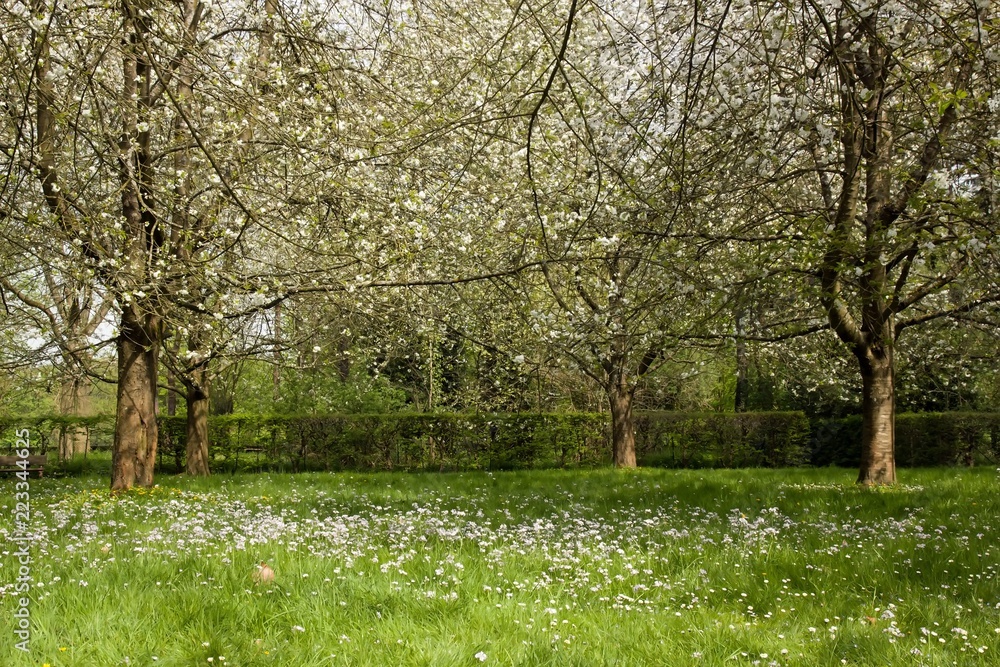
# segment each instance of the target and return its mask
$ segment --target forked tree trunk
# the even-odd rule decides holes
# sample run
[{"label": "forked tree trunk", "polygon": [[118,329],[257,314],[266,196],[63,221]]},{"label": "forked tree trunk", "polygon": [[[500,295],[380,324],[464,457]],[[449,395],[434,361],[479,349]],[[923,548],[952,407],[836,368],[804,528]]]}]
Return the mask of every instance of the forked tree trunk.
[{"label": "forked tree trunk", "polygon": [[155,324],[147,322],[145,327],[137,321],[131,307],[125,306],[121,321],[121,330],[117,340],[118,363],[118,387],[111,487],[112,491],[123,491],[135,486],[152,486],[158,436],[156,417],[157,367],[158,341],[155,336]]},{"label": "forked tree trunk", "polygon": [[892,353],[869,350],[865,355],[858,354],[863,384],[862,427],[862,441],[861,462],[858,483],[868,486],[894,484],[896,480],[895,467],[894,424],[894,374]]},{"label": "forked tree trunk", "polygon": [[609,388],[608,395],[612,419],[612,440],[614,465],[618,468],[636,468],[636,460],[634,425],[632,412],[633,392],[627,387],[617,383]]},{"label": "forked tree trunk", "polygon": [[209,396],[207,391],[191,386],[186,395],[187,416],[186,445],[186,463],[185,470],[188,475],[205,476],[210,474],[208,459],[208,449],[209,441],[208,430]]}]

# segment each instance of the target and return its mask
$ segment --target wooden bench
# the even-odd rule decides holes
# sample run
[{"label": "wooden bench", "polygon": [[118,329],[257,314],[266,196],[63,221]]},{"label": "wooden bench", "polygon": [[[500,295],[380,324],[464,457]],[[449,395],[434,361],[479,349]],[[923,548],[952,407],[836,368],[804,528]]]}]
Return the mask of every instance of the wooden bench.
[{"label": "wooden bench", "polygon": [[[0,456],[0,473],[8,472],[37,471],[39,478],[43,477],[44,468],[47,463],[48,457],[45,455],[30,455],[25,459],[15,456]],[[22,460],[27,460],[28,464],[28,468],[22,468],[18,462]]]}]

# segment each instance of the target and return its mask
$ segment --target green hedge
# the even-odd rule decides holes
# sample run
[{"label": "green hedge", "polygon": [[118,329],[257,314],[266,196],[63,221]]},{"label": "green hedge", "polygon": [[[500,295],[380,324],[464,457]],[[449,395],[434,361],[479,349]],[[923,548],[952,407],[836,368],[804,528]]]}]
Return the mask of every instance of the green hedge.
[{"label": "green hedge", "polygon": [[[209,427],[213,458],[222,469],[252,468],[305,469],[432,469],[441,470],[595,466],[610,464],[609,418],[607,414],[589,413],[451,414],[447,413],[305,416],[234,415],[211,418]],[[642,465],[688,467],[792,466],[805,464],[809,422],[802,413],[699,414],[660,412],[641,412],[636,414],[637,456]],[[162,418],[161,423],[161,466],[182,468],[185,425],[183,418]]]},{"label": "green hedge", "polygon": [[[430,469],[439,470],[598,466],[610,464],[609,416],[601,413],[444,414],[440,412],[310,416],[230,415],[209,418],[212,466],[217,471],[254,470]],[[860,456],[861,417],[809,421],[801,412],[716,413],[637,412],[636,417],[636,454],[640,465],[671,467],[772,467],[805,465],[857,467]],[[921,413],[896,415],[897,462],[901,467],[948,465],[996,462],[1000,457],[1000,413]],[[16,428],[30,428],[34,447],[44,453],[55,448],[60,429],[86,426],[93,449],[110,449],[113,439],[113,417],[107,416],[76,418],[44,417],[0,418],[0,448],[11,449]],[[166,472],[184,469],[185,417],[160,417],[159,467]]]},{"label": "green hedge", "polygon": [[[605,433],[605,416],[597,414],[484,414],[396,413],[347,415],[295,416],[229,415],[209,418],[209,432],[212,458],[218,467],[228,470],[247,467],[293,470],[392,469],[430,469],[439,470],[593,466],[610,462]],[[178,468],[183,464],[185,425],[184,417],[161,417],[160,466]]]},{"label": "green hedge", "polygon": [[637,458],[640,465],[671,467],[778,467],[799,466],[808,463],[807,448],[810,427],[808,418],[800,412],[718,413],[644,412],[638,414],[636,420]]},{"label": "green hedge", "polygon": [[[976,463],[995,463],[1000,457],[1000,413],[975,413],[949,412],[945,413],[905,413],[896,415],[896,462],[901,467],[911,467],[957,465],[972,465]],[[822,466],[830,465],[856,467],[860,464],[861,440],[861,416],[853,416],[839,419],[816,420],[813,424],[810,441],[810,460],[813,465]]]},{"label": "green hedge", "polygon": [[113,443],[114,433],[114,422],[112,416],[104,415],[85,417],[67,417],[47,415],[28,417],[0,417],[0,451],[8,451],[12,449],[16,440],[15,435],[16,430],[28,428],[30,432],[32,450],[42,454],[53,452],[57,455],[60,433],[72,428],[84,428],[89,437],[90,446],[95,449],[110,449]]}]

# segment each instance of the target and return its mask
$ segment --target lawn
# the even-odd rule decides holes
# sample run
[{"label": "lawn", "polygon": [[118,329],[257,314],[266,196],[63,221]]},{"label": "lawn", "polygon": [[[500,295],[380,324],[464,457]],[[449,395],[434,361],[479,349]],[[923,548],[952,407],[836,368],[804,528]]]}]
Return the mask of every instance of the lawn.
[{"label": "lawn", "polygon": [[[12,629],[0,641],[0,665],[103,667],[117,665],[199,666],[456,665],[1000,665],[1000,472],[995,468],[901,471],[902,484],[880,492],[857,489],[848,470],[664,471],[539,471],[502,473],[234,475],[198,480],[161,475],[158,487],[112,499],[101,476],[32,480],[32,589],[30,654],[17,651]],[[5,627],[12,627],[17,602],[15,546],[5,540],[0,576]],[[0,480],[4,507],[0,528],[8,538],[14,519],[14,478]],[[254,582],[255,565],[264,559],[277,573],[273,582]]]}]

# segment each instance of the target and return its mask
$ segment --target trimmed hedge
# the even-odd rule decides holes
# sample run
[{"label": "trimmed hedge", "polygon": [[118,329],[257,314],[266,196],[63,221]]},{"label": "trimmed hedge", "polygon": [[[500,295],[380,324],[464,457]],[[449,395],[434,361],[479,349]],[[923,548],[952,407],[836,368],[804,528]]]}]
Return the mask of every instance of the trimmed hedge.
[{"label": "trimmed hedge", "polygon": [[[230,471],[242,467],[300,470],[309,469],[437,470],[546,468],[609,465],[611,449],[608,415],[599,413],[566,413],[472,414],[420,413],[307,416],[230,415],[210,418],[209,428],[212,454],[217,466]],[[636,415],[637,457],[642,465],[681,467],[795,466],[805,464],[809,424],[803,413],[706,413],[641,412]],[[161,418],[160,464],[180,470],[183,466],[185,418]]]},{"label": "trimmed hedge", "polygon": [[640,465],[689,468],[716,467],[788,467],[808,464],[807,448],[810,426],[808,418],[801,412],[707,413],[661,412],[641,412],[636,417],[637,458]]},{"label": "trimmed hedge", "polygon": [[[499,414],[394,413],[314,416],[236,415],[214,416],[209,419],[211,457],[215,471],[254,470],[411,470],[508,469],[610,465],[609,415],[601,413],[543,413]],[[801,412],[719,413],[636,412],[636,455],[640,465],[670,467],[774,467],[808,465],[856,467],[860,461],[861,417],[809,421]],[[896,415],[897,464],[902,467],[970,464],[1000,460],[1000,413],[920,413]],[[59,429],[86,426],[93,449],[110,449],[113,439],[113,416],[74,418],[46,416],[0,419],[0,449],[11,449],[16,428],[30,428],[34,447],[44,453],[57,443]],[[158,465],[163,471],[180,471],[184,465],[186,425],[184,417],[161,417]]]},{"label": "trimmed hedge", "polygon": [[15,439],[15,430],[29,428],[31,440],[31,448],[41,454],[47,454],[50,448],[57,452],[60,433],[72,428],[83,427],[88,435],[91,449],[111,449],[114,437],[114,416],[102,415],[83,417],[66,417],[55,415],[29,417],[0,417],[0,451],[8,451],[14,448]]},{"label": "trimmed hedge", "polygon": [[[896,463],[901,467],[943,466],[948,465],[972,465],[976,463],[994,463],[1000,459],[1000,413],[975,413],[949,412],[945,413],[904,413],[896,415]],[[832,465],[847,467],[860,466],[861,438],[861,416],[851,416],[846,418],[817,420],[813,422],[810,440],[810,460],[813,465],[821,466]]]},{"label": "trimmed hedge", "polygon": [[[313,416],[279,416],[231,415],[209,419],[209,437],[216,466],[230,471],[241,467],[299,470],[392,469],[428,469],[441,470],[595,466],[611,462],[605,432],[605,415],[584,413],[562,414],[485,414],[403,413]],[[163,437],[160,448],[161,464],[181,468],[185,445],[185,418],[167,417],[160,419]]]}]

